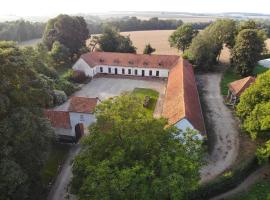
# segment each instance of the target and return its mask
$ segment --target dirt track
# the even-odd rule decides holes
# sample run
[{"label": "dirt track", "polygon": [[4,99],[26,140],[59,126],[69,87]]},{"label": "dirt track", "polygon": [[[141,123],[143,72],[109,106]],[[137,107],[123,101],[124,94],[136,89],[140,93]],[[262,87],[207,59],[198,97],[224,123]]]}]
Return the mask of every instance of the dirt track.
[{"label": "dirt track", "polygon": [[223,102],[223,98],[220,93],[220,82],[222,75],[221,71],[214,73],[209,73],[205,74],[197,75],[198,84],[199,84],[198,88],[201,94],[202,98],[202,102],[203,108],[205,115],[205,121],[208,128],[208,133],[210,140],[212,144],[212,150],[207,160],[208,164],[201,169],[201,183],[203,183],[213,179],[224,171],[232,165],[236,158],[238,153],[239,143],[237,124],[231,112],[225,105]]}]

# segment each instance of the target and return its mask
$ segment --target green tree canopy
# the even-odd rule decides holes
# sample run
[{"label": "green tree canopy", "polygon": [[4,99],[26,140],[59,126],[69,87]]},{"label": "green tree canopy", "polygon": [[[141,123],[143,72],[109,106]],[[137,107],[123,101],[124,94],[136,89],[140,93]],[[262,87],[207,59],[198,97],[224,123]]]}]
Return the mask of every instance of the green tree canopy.
[{"label": "green tree canopy", "polygon": [[102,33],[97,40],[98,40],[98,42],[99,50],[107,52],[112,52],[131,53],[136,53],[136,47],[134,47],[132,41],[131,41],[129,36],[122,36],[117,29],[116,29],[112,27],[106,26],[103,31]]},{"label": "green tree canopy", "polygon": [[72,54],[77,53],[79,53],[80,49],[84,47],[85,47],[85,42],[86,40],[89,36],[89,32],[87,28],[87,25],[83,17],[73,16],[64,15],[60,15],[55,18],[50,19],[47,24],[46,28],[43,35],[43,40],[44,44],[48,47],[49,50],[51,50],[55,41],[59,42],[69,49],[69,50]]},{"label": "green tree canopy", "polygon": [[258,155],[263,158],[268,158],[270,154],[270,137],[269,139],[270,125],[270,70],[257,77],[256,82],[253,84],[241,95],[240,102],[237,106],[237,112],[238,116],[242,119],[243,123],[243,127],[251,136],[254,139],[258,137],[262,137],[269,140],[264,147],[261,147],[258,151]]},{"label": "green tree canopy", "polygon": [[189,132],[183,133],[175,128],[164,128],[166,124],[166,120],[162,119],[155,119],[147,114],[143,104],[143,99],[129,94],[124,95],[103,102],[97,106],[96,114],[97,122],[89,128],[91,134],[83,139],[83,149],[74,161],[72,187],[80,200],[97,199],[184,199],[186,194],[197,188],[199,179],[199,169],[201,165],[201,143],[193,138],[193,132]]},{"label": "green tree canopy", "polygon": [[40,176],[40,171],[42,167],[52,138],[53,132],[49,123],[43,116],[41,108],[51,104],[51,100],[50,90],[40,75],[29,65],[28,56],[12,42],[0,42],[0,140],[1,144],[0,149],[0,199],[11,200],[39,199],[42,190],[42,186]]},{"label": "green tree canopy", "polygon": [[232,51],[231,61],[233,66],[235,67],[239,74],[243,76],[251,74],[255,66],[260,58],[265,46],[264,42],[265,38],[263,32],[264,31],[253,29],[245,29],[241,31],[240,31],[236,39],[236,42],[234,47]]},{"label": "green tree canopy", "polygon": [[53,44],[51,51],[49,53],[52,59],[52,64],[54,68],[62,69],[65,68],[71,68],[71,61],[69,49],[62,44],[58,41],[55,41]]},{"label": "green tree canopy", "polygon": [[189,49],[185,56],[186,56],[197,66],[202,69],[207,70],[211,69],[218,60],[224,45],[230,48],[234,47],[234,42],[237,31],[237,27],[235,21],[227,19],[222,20],[218,20],[210,25],[202,31],[193,39]]},{"label": "green tree canopy", "polygon": [[151,54],[157,50],[151,46],[150,43],[146,45],[144,49],[143,54]]},{"label": "green tree canopy", "polygon": [[185,24],[177,28],[177,30],[172,33],[169,38],[169,42],[171,47],[174,47],[184,52],[190,45],[192,41],[193,37],[194,37],[197,35],[198,31],[193,29],[193,28],[192,24]]}]

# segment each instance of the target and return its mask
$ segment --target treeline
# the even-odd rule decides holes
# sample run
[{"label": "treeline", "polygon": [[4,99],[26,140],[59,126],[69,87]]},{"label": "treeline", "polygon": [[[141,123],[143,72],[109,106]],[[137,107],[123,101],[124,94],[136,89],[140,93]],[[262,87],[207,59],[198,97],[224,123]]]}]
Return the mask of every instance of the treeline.
[{"label": "treeline", "polygon": [[[183,20],[175,20],[173,19],[163,20],[156,17],[155,18],[151,18],[148,20],[141,20],[136,17],[124,17],[119,19],[105,20],[96,20],[86,19],[88,27],[90,34],[96,34],[101,33],[104,27],[105,26],[109,26],[114,27],[120,31],[122,32],[125,31],[133,31],[154,30],[175,30],[175,29],[183,24]],[[211,22],[199,22],[197,23],[193,23],[192,25],[194,29],[203,29],[208,26]]]},{"label": "treeline", "polygon": [[0,40],[8,40],[17,41],[19,42],[37,38],[41,38],[45,27],[46,23],[36,22],[31,22],[22,20],[18,20],[16,21],[12,21],[4,22],[0,23]]}]

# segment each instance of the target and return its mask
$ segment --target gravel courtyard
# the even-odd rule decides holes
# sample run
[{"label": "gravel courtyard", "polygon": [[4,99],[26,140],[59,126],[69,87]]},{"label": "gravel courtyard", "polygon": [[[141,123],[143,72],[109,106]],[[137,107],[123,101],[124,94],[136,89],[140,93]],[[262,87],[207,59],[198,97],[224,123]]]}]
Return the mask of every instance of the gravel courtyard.
[{"label": "gravel courtyard", "polygon": [[[166,89],[166,82],[165,80],[157,79],[142,79],[142,80],[127,78],[94,78],[91,82],[83,86],[82,89],[74,93],[73,96],[90,97],[94,98],[98,97],[101,101],[105,99],[107,99],[111,97],[118,96],[123,92],[132,91],[136,88],[146,88],[155,90],[160,93],[154,114],[155,117],[161,116],[160,115],[162,111],[162,107]],[[69,105],[69,101],[55,108],[55,110],[67,110]]]}]

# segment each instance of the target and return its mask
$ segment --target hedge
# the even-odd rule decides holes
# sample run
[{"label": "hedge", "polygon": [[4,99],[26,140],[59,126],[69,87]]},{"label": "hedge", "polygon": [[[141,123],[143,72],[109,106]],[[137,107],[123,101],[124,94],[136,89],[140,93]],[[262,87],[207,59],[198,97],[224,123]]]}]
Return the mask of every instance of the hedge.
[{"label": "hedge", "polygon": [[253,158],[237,166],[235,169],[224,174],[213,181],[200,186],[196,191],[189,195],[187,199],[192,200],[206,200],[226,192],[236,187],[237,186],[246,179],[246,177],[256,170],[259,166],[257,158],[254,156]]}]

